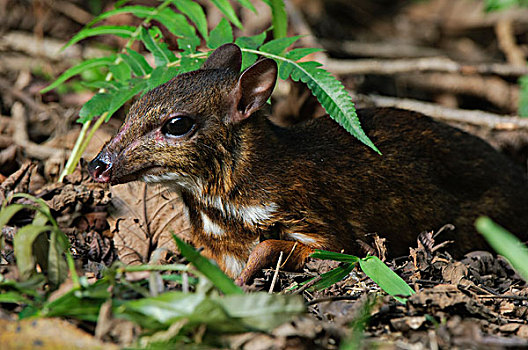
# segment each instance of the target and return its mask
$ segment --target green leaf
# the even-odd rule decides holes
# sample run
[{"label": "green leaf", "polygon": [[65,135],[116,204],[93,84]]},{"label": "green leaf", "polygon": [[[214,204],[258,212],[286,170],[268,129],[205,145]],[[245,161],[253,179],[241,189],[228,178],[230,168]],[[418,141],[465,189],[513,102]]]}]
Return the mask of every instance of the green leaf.
[{"label": "green leaf", "polygon": [[155,61],[156,67],[165,66],[171,62],[176,60],[175,55],[171,51],[167,49],[167,45],[163,43],[157,43],[154,39],[145,28],[141,28],[141,32],[140,36],[142,41],[147,49],[149,51],[153,54]]},{"label": "green leaf", "polygon": [[35,267],[35,259],[33,253],[33,244],[37,237],[46,232],[52,231],[53,227],[49,226],[38,226],[31,224],[19,229],[14,238],[14,252],[19,273],[22,279],[28,279],[34,271]]},{"label": "green leaf", "polygon": [[66,237],[61,231],[57,230],[53,230],[50,236],[49,250],[48,257],[48,265],[47,272],[49,281],[54,288],[58,287],[68,276],[68,268],[66,260],[63,255],[68,247],[68,242]]},{"label": "green leaf", "polygon": [[144,57],[144,56],[135,51],[131,49],[127,48],[127,52],[131,60],[132,60],[139,66],[138,69],[138,73],[140,72],[142,73],[138,75],[135,71],[134,73],[139,76],[143,76],[151,73],[153,69],[148,63]]},{"label": "green leaf", "polygon": [[524,117],[528,117],[528,75],[527,75],[520,77],[518,81],[520,86],[519,100],[518,111],[519,116]]},{"label": "green leaf", "polygon": [[291,60],[296,61],[312,53],[324,51],[324,49],[318,48],[295,48],[286,53],[285,57]]},{"label": "green leaf", "polygon": [[322,290],[329,287],[334,284],[340,281],[348,275],[352,271],[355,266],[355,263],[351,263],[340,266],[332,270],[321,275],[321,279],[312,286],[309,290]]},{"label": "green leaf", "polygon": [[286,37],[287,33],[288,19],[283,0],[270,0],[265,2],[271,7],[272,13],[272,21],[274,38],[276,39]]},{"label": "green leaf", "polygon": [[300,295],[288,295],[270,294],[263,292],[243,294],[233,294],[220,297],[213,297],[226,311],[228,315],[235,319],[239,319],[250,328],[262,331],[270,331],[276,327],[290,320],[293,316],[301,314],[305,312],[305,307],[303,299]]},{"label": "green leaf", "polygon": [[74,317],[78,319],[93,322],[97,322],[101,305],[111,297],[109,290],[110,285],[106,279],[101,279],[81,291],[73,289],[58,298],[48,302],[37,312],[36,316],[45,317]]},{"label": "green leaf", "polygon": [[204,275],[221,291],[225,294],[244,294],[241,288],[234,284],[234,282],[221,271],[217,266],[212,264],[210,261],[203,257],[189,245],[173,234],[174,241],[175,240],[179,250],[184,257],[188,260]]},{"label": "green leaf", "polygon": [[21,204],[13,204],[3,208],[0,212],[0,232],[1,234],[1,229],[8,223],[15,214],[21,210],[26,209],[35,209],[33,206]]},{"label": "green leaf", "polygon": [[68,79],[76,75],[81,73],[86,70],[95,68],[103,66],[109,66],[115,63],[115,57],[113,54],[112,56],[90,59],[80,63],[77,65],[68,69],[56,79],[53,83],[39,91],[40,93],[44,93],[51,90],[55,88],[64,82]]},{"label": "green leaf", "polygon": [[291,76],[294,81],[301,81],[306,83],[328,114],[346,130],[363,143],[375,151],[381,154],[377,148],[363,131],[356,113],[354,105],[350,96],[342,84],[327,71],[319,68],[320,64],[316,62],[302,62],[298,63],[290,61],[294,66]]},{"label": "green leaf", "polygon": [[5,303],[24,304],[29,304],[32,302],[31,301],[19,293],[17,292],[4,292],[0,293],[0,303]]},{"label": "green leaf", "polygon": [[125,38],[130,38],[136,29],[134,26],[118,26],[106,25],[92,28],[84,28],[79,32],[66,44],[62,47],[62,51],[63,50],[79,41],[89,37],[101,35],[114,35]]},{"label": "green leaf", "polygon": [[359,261],[361,259],[356,256],[340,253],[331,251],[317,250],[315,252],[310,255],[310,257],[320,259],[328,260],[332,260],[342,262],[355,263]]},{"label": "green leaf", "polygon": [[[261,46],[264,41],[266,37],[266,32],[263,32],[257,35],[249,37],[239,37],[235,40],[235,44],[242,48],[251,49],[256,49]],[[257,55],[253,53],[243,52],[242,55],[242,70],[244,70],[253,64],[258,59]]]},{"label": "green leaf", "polygon": [[131,68],[123,61],[121,62],[113,65],[109,67],[110,72],[111,72],[116,80],[121,81],[125,81],[130,79],[131,77]]},{"label": "green leaf", "polygon": [[180,71],[175,67],[156,67],[152,72],[150,78],[146,82],[146,91],[149,91],[159,86],[160,85],[165,83],[177,75]]},{"label": "green leaf", "polygon": [[476,220],[476,228],[484,237],[490,245],[498,254],[502,255],[510,262],[513,267],[525,281],[528,281],[528,247],[523,244],[518,238],[497,224],[487,217],[481,217]]},{"label": "green leaf", "polygon": [[90,120],[94,118],[95,116],[99,116],[106,112],[110,104],[112,99],[112,95],[107,92],[102,92],[96,94],[88,101],[83,105],[79,113],[80,118],[77,121],[80,123],[85,123]]},{"label": "green leaf", "polygon": [[406,303],[406,297],[410,296],[415,293],[413,289],[400,277],[378,258],[373,256],[371,256],[360,260],[359,263],[362,270],[368,276],[386,292],[402,303]]},{"label": "green leaf", "polygon": [[210,32],[210,36],[207,42],[207,46],[212,49],[215,49],[224,44],[233,42],[233,34],[231,26],[223,17],[218,25]]},{"label": "green leaf", "polygon": [[240,29],[244,29],[234,10],[228,0],[211,0],[211,1],[229,20],[236,26]]},{"label": "green leaf", "polygon": [[180,62],[179,73],[183,73],[193,71],[200,68],[204,61],[204,59],[200,59],[195,57],[183,56],[182,55]]},{"label": "green leaf", "polygon": [[257,10],[256,9],[253,5],[249,0],[237,0],[242,6],[248,9],[254,13],[257,14]]},{"label": "green leaf", "polygon": [[193,26],[188,23],[185,17],[181,14],[175,12],[168,8],[165,8],[156,14],[152,18],[158,21],[162,24],[173,34],[178,37],[187,37],[196,36],[195,31]]},{"label": "green leaf", "polygon": [[207,20],[204,12],[202,7],[197,3],[193,1],[189,0],[174,0],[172,2],[180,12],[181,12],[191,20],[196,26],[198,30],[202,36],[207,42],[208,39],[208,33]]},{"label": "green leaf", "polygon": [[177,39],[178,47],[178,48],[182,50],[184,54],[195,54],[196,52],[196,47],[200,45],[201,43],[200,39],[196,36],[192,36],[194,37],[179,38]]},{"label": "green leaf", "polygon": [[167,292],[155,297],[125,302],[123,313],[146,328],[158,328],[167,327],[184,318],[187,322],[187,326],[200,324],[207,325],[207,329],[219,332],[238,332],[250,330],[268,331],[289,320],[293,316],[305,312],[304,302],[300,296],[288,296],[264,293],[238,294],[233,294],[220,297],[215,295],[209,296],[198,293]]},{"label": "green leaf", "polygon": [[126,13],[130,13],[140,18],[145,18],[153,14],[155,10],[155,8],[143,6],[127,6],[123,7],[110,10],[105,12],[94,18],[91,22],[87,24],[87,27],[90,27],[94,24],[104,19],[120,14]]},{"label": "green leaf", "polygon": [[274,55],[280,55],[290,46],[300,38],[300,36],[294,36],[292,37],[288,37],[276,39],[273,40],[268,42],[260,47],[260,51]]}]

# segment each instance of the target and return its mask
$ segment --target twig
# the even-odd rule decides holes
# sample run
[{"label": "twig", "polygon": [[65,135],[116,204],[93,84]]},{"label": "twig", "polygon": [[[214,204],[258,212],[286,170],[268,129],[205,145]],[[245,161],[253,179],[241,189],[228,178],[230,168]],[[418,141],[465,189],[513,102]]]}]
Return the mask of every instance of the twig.
[{"label": "twig", "polygon": [[30,97],[25,93],[13,87],[11,83],[5,79],[0,77],[0,90],[2,90],[6,93],[19,100],[34,110],[40,112],[44,112],[46,111],[44,107],[36,102]]},{"label": "twig", "polygon": [[311,287],[322,279],[322,277],[323,276],[319,275],[308,282],[298,289],[296,290],[291,294],[295,295],[300,294],[306,290]]},{"label": "twig", "polygon": [[350,56],[368,57],[387,58],[399,58],[422,57],[429,57],[438,56],[442,53],[440,50],[429,47],[422,47],[403,43],[381,42],[367,42],[332,40],[327,40],[323,39],[318,41],[326,48],[332,51],[344,53]]},{"label": "twig", "polygon": [[61,13],[75,21],[80,24],[85,25],[89,23],[93,19],[93,15],[81,8],[77,6],[69,1],[51,1],[47,0],[47,4],[53,8],[53,10]]},{"label": "twig", "polygon": [[283,256],[283,252],[281,250],[278,258],[275,270],[273,277],[268,293],[270,294],[273,292],[277,279],[279,270],[280,270],[281,265]]},{"label": "twig", "polygon": [[390,75],[400,73],[431,71],[470,74],[494,74],[502,76],[511,76],[515,77],[528,74],[528,66],[515,66],[508,64],[490,64],[464,65],[444,57],[432,57],[428,58],[396,59],[387,60],[373,59],[344,60],[342,59],[328,59],[324,64],[325,68],[335,74],[369,74]]},{"label": "twig", "polygon": [[522,50],[515,41],[515,38],[512,21],[506,18],[499,20],[495,26],[495,31],[497,38],[499,46],[505,55],[509,63],[515,66],[525,66],[526,64],[525,56]]},{"label": "twig", "polygon": [[490,129],[499,130],[509,130],[528,129],[528,118],[520,118],[516,116],[502,116],[487,112],[476,110],[465,110],[445,107],[430,103],[409,99],[402,99],[371,94],[365,97],[377,106],[382,107],[395,107],[423,113],[439,120],[463,123],[486,127]]},{"label": "twig", "polygon": [[306,306],[310,306],[316,304],[324,302],[336,301],[345,300],[356,300],[360,297],[359,296],[351,295],[336,295],[338,296],[333,296],[320,298],[318,299],[314,299],[310,301],[305,304]]},{"label": "twig", "polygon": [[68,151],[47,146],[37,144],[29,140],[26,128],[25,110],[23,106],[20,102],[15,102],[11,110],[12,114],[12,119],[14,131],[13,134],[13,140],[18,146],[22,147],[28,156],[39,159],[47,159],[61,152],[68,154]]},{"label": "twig", "polygon": [[528,297],[513,295],[475,295],[476,297],[481,298],[500,299],[508,299],[524,301],[528,301]]},{"label": "twig", "polygon": [[397,77],[398,83],[406,84],[430,91],[439,91],[458,94],[463,94],[475,96],[482,98],[503,109],[510,112],[515,112],[518,104],[519,96],[519,89],[518,85],[511,84],[499,77],[495,76],[463,75],[456,73],[422,73],[420,74],[411,74]]}]

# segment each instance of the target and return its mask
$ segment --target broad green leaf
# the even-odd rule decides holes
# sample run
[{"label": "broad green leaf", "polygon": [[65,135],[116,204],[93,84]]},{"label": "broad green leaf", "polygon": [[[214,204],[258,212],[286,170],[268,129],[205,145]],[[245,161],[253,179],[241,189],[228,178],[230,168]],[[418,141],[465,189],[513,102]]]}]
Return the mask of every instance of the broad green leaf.
[{"label": "broad green leaf", "polygon": [[200,67],[204,61],[204,59],[195,58],[195,57],[182,56],[180,62],[179,73],[183,73],[192,71],[200,68]]},{"label": "broad green leaf", "polygon": [[285,57],[291,60],[296,61],[312,53],[324,51],[324,49],[318,48],[296,48],[291,50],[286,53]]},{"label": "broad green leaf", "polygon": [[19,204],[11,204],[11,205],[4,207],[0,212],[0,232],[1,234],[1,229],[8,223],[15,214],[21,210],[26,209],[35,209],[35,207],[29,205]]},{"label": "broad green leaf", "polygon": [[528,247],[523,244],[518,238],[487,217],[481,217],[476,220],[476,229],[480,232],[495,251],[506,258],[525,281],[528,281]]},{"label": "broad green leaf", "polygon": [[331,251],[317,250],[316,249],[315,253],[311,254],[310,257],[319,259],[332,260],[342,262],[355,263],[359,261],[361,259],[356,256],[340,253]]},{"label": "broad green leaf", "polygon": [[[264,41],[266,37],[266,32],[263,32],[257,35],[249,37],[239,37],[235,40],[235,44],[242,48],[251,49],[256,49],[261,46]],[[257,55],[253,53],[243,52],[242,55],[242,70],[244,70],[253,64],[258,59]]]},{"label": "broad green leaf", "polygon": [[260,47],[260,51],[271,54],[276,55],[280,55],[290,46],[300,38],[300,36],[294,36],[292,37],[288,37],[276,39],[273,40],[268,42]]},{"label": "broad green leaf", "polygon": [[62,238],[60,237],[65,235],[58,230],[53,230],[50,237],[47,274],[52,287],[58,287],[68,276],[68,267],[64,256],[63,255],[66,250],[68,246]]},{"label": "broad green leaf", "polygon": [[172,2],[176,7],[180,11],[190,19],[196,26],[198,30],[202,36],[207,42],[208,39],[208,33],[207,20],[204,12],[202,7],[197,3],[193,1],[189,0],[173,0]]},{"label": "broad green leaf", "polygon": [[211,1],[232,23],[240,29],[244,29],[234,10],[228,0],[211,0]]},{"label": "broad green leaf", "polygon": [[4,292],[0,293],[0,303],[5,303],[24,304],[29,304],[32,302],[31,301],[19,293],[17,292]]},{"label": "broad green leaf", "polygon": [[182,14],[176,13],[169,8],[165,8],[153,16],[153,19],[157,20],[167,28],[170,32],[176,36],[181,37],[187,37],[196,36],[195,32],[194,27],[187,22],[186,18]]},{"label": "broad green leaf", "polygon": [[127,52],[131,59],[132,59],[141,67],[141,71],[145,73],[139,76],[143,76],[151,73],[153,69],[148,63],[144,57],[144,56],[135,51],[131,49],[127,48]]},{"label": "broad green leaf", "polygon": [[14,253],[16,258],[16,262],[20,275],[22,279],[28,279],[34,271],[35,267],[35,258],[33,254],[33,244],[39,235],[52,230],[52,226],[38,226],[31,224],[19,229],[14,238]]},{"label": "broad green leaf", "polygon": [[63,46],[62,50],[63,50],[79,41],[84,39],[90,37],[101,35],[114,35],[125,38],[130,38],[137,28],[133,26],[119,26],[105,25],[92,28],[87,28],[83,29],[74,36],[68,43]]},{"label": "broad green leaf", "polygon": [[196,49],[201,43],[200,39],[196,36],[191,36],[193,37],[177,38],[178,48],[183,51],[182,55],[185,54],[194,54],[196,53]]},{"label": "broad green leaf", "polygon": [[207,325],[207,329],[219,332],[238,332],[250,330],[268,331],[289,320],[292,316],[300,314],[306,310],[301,296],[288,296],[264,293],[234,294],[223,296],[208,295],[197,293],[168,292],[155,297],[129,301],[124,304],[124,314],[138,322],[145,328],[160,328],[160,324],[167,327],[179,320],[185,319],[188,325],[195,325],[202,324]]},{"label": "broad green leaf", "polygon": [[282,0],[269,0],[265,2],[271,7],[272,13],[272,21],[274,38],[276,39],[286,37],[287,33],[288,20],[287,15],[285,8],[284,1]]},{"label": "broad green leaf", "polygon": [[242,6],[250,10],[254,13],[257,14],[257,10],[256,9],[253,5],[249,0],[237,0]]},{"label": "broad green leaf", "polygon": [[518,105],[518,112],[519,116],[524,117],[528,117],[528,75],[526,75],[519,78],[518,82],[520,86],[519,100]]},{"label": "broad green leaf", "polygon": [[107,11],[96,17],[89,23],[88,22],[87,27],[91,27],[94,24],[112,16],[125,13],[130,13],[140,18],[145,18],[151,15],[155,12],[155,8],[145,6],[141,6],[127,6]]},{"label": "broad green leaf", "polygon": [[148,51],[152,53],[154,57],[156,66],[158,67],[162,66],[166,66],[170,62],[176,60],[175,56],[171,51],[167,49],[167,45],[163,43],[157,43],[154,39],[145,28],[141,28],[141,40],[145,45]]},{"label": "broad green leaf", "polygon": [[413,289],[400,277],[378,258],[373,256],[371,256],[360,260],[359,263],[362,270],[368,276],[386,292],[400,302],[405,303],[407,299],[403,297],[410,296],[415,293]]},{"label": "broad green leaf", "polygon": [[[155,324],[157,323],[166,327],[181,319],[185,319],[192,323],[199,323],[220,322],[224,323],[228,321],[228,317],[218,304],[212,304],[211,300],[203,294],[196,293],[168,292],[155,297],[129,301],[124,304],[125,312],[131,314],[132,317],[131,311],[141,314],[140,318],[134,317],[135,320],[145,327],[150,328],[160,328]],[[146,319],[147,316],[151,320]]]},{"label": "broad green leaf", "polygon": [[45,201],[42,199],[26,193],[18,193],[13,195],[13,198],[24,198],[28,199],[32,201],[36,204],[36,209],[43,213],[53,225],[54,227],[58,227],[58,226],[54,218],[51,213],[50,209]]},{"label": "broad green leaf", "polygon": [[329,287],[334,284],[340,281],[348,275],[355,267],[355,263],[351,263],[340,266],[332,270],[321,275],[321,279],[313,285],[310,289],[313,290],[322,290]]},{"label": "broad green leaf", "polygon": [[270,331],[281,324],[290,320],[293,316],[301,314],[306,310],[303,299],[300,295],[288,295],[270,294],[263,292],[258,293],[242,294],[243,295],[235,294],[228,295],[221,297],[213,297],[225,310],[230,317],[239,319],[250,328],[262,331]]},{"label": "broad green leaf", "polygon": [[180,71],[175,67],[166,67],[161,66],[154,69],[151,74],[150,78],[146,82],[146,91],[149,91],[159,86],[160,85],[165,83],[177,75]]},{"label": "broad green leaf", "polygon": [[233,42],[233,34],[231,26],[228,21],[222,18],[218,25],[210,33],[209,39],[207,45],[210,49],[215,49],[224,44]]},{"label": "broad green leaf", "polygon": [[290,61],[295,67],[290,77],[295,81],[301,81],[307,84],[311,91],[321,104],[328,114],[346,130],[363,143],[375,151],[381,154],[376,147],[361,128],[351,97],[340,82],[328,72],[319,68],[320,64],[315,62],[302,62],[298,63]]},{"label": "broad green leaf", "polygon": [[84,290],[71,290],[58,298],[48,302],[39,310],[37,311],[36,316],[45,317],[74,317],[78,319],[93,322],[97,322],[101,305],[111,297],[109,290],[110,285],[106,279],[102,279],[89,286]]},{"label": "broad green leaf", "polygon": [[125,81],[130,79],[131,77],[131,69],[124,61],[120,62],[120,63],[109,66],[109,70],[113,75],[116,80],[121,81]]},{"label": "broad green leaf", "polygon": [[179,238],[177,236],[173,235],[179,250],[184,257],[188,260],[204,275],[220,290],[225,294],[244,294],[241,288],[234,284],[234,282],[221,271],[217,266],[213,264],[207,259],[203,257],[189,245],[184,242]]},{"label": "broad green leaf", "polygon": [[39,91],[40,93],[44,93],[51,90],[55,88],[64,82],[68,79],[76,75],[81,73],[86,70],[95,68],[103,66],[109,66],[115,63],[115,57],[116,56],[112,55],[107,57],[97,58],[87,60],[75,66],[68,69],[56,79],[53,83]]},{"label": "broad green leaf", "polygon": [[95,94],[89,101],[88,101],[83,105],[79,113],[80,118],[77,121],[80,123],[85,123],[90,120],[94,118],[95,116],[99,116],[106,112],[110,104],[112,99],[112,94],[105,92]]}]

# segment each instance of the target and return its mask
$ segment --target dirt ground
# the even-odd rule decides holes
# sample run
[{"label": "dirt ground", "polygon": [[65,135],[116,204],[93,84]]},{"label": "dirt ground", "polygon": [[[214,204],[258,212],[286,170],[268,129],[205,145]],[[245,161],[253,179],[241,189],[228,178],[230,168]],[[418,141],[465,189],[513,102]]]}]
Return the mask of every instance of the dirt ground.
[{"label": "dirt ground", "polygon": [[[290,34],[303,34],[302,45],[323,47],[327,52],[316,55],[350,90],[358,106],[392,106],[416,110],[480,136],[526,169],[528,153],[528,121],[517,116],[524,96],[518,79],[528,73],[528,8],[486,13],[482,1],[454,0],[405,1],[293,0],[286,6],[290,19]],[[62,230],[68,234],[78,269],[92,280],[97,279],[102,269],[118,260],[128,264],[178,260],[178,255],[156,255],[160,248],[175,252],[171,230],[186,239],[189,229],[177,195],[138,183],[109,187],[94,183],[86,173],[86,161],[61,184],[57,179],[81,128],[75,122],[82,104],[93,94],[73,85],[41,95],[39,91],[55,77],[80,59],[100,55],[104,48],[95,40],[84,41],[61,53],[58,48],[94,17],[82,1],[28,1],[0,0],[0,201],[17,192],[30,193],[46,201]],[[322,291],[313,292],[306,286],[296,292],[303,294],[309,310],[308,314],[280,326],[270,333],[249,333],[225,337],[230,347],[249,349],[331,349],[356,347],[390,349],[491,349],[528,348],[528,286],[502,257],[486,252],[475,251],[460,260],[453,259],[442,246],[436,246],[432,232],[417,233],[420,239],[409,243],[409,255],[385,260],[416,292],[404,305],[378,291],[379,287],[357,269],[344,280]],[[304,87],[282,82],[274,94],[274,122],[287,124],[317,116],[321,111]],[[16,278],[12,241],[18,229],[31,221],[29,217],[18,217],[1,230],[5,240],[2,251],[0,271],[5,278]],[[312,259],[302,273],[281,272],[273,291],[285,294],[292,284],[327,271],[338,263]],[[99,130],[83,158],[89,161],[118,128],[126,112],[125,107]],[[243,10],[240,15],[246,27],[246,34],[254,34],[269,26],[269,14],[254,20]],[[254,283],[251,290],[269,290],[274,271],[265,271]],[[16,308],[0,308],[0,318],[6,330],[16,317]],[[74,322],[75,326],[91,334],[95,332],[93,324]],[[127,345],[123,337],[113,335],[101,339]],[[103,42],[118,47],[119,40]],[[211,8],[210,19],[215,22],[215,14]],[[378,254],[385,249],[381,239]],[[359,335],[350,337],[354,329]]]}]

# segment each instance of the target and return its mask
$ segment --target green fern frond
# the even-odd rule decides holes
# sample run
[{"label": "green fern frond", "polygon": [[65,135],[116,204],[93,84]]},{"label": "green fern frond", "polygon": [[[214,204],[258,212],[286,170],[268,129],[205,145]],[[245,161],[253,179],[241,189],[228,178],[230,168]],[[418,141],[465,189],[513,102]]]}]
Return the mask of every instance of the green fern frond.
[{"label": "green fern frond", "polygon": [[[356,113],[354,105],[350,96],[341,83],[327,71],[320,68],[321,64],[313,61],[303,62],[297,62],[277,54],[268,53],[269,51],[280,52],[281,47],[272,49],[268,43],[261,47],[261,51],[267,44],[266,52],[249,49],[241,49],[245,52],[261,55],[276,60],[279,65],[279,72],[282,79],[286,79],[289,75],[295,81],[301,81],[307,84],[307,85],[329,115],[345,129],[360,141],[371,148],[379,154],[382,154],[363,131]],[[279,39],[274,41],[283,40]]]}]

